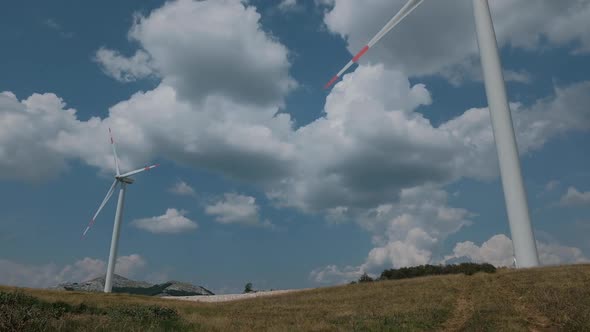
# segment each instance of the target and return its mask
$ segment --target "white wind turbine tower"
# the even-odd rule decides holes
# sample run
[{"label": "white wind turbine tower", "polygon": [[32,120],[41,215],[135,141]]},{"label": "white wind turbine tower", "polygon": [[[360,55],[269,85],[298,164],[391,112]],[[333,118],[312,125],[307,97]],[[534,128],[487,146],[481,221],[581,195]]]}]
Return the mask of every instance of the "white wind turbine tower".
[{"label": "white wind turbine tower", "polygon": [[[472,0],[475,20],[477,39],[479,47],[485,86],[496,145],[505,200],[513,243],[515,257],[518,267],[533,267],[539,265],[538,255],[530,219],[527,198],[523,183],[514,130],[507,98],[506,91],[494,28],[489,7],[488,0]],[[424,1],[422,0],[409,0],[402,8],[352,59],[343,69],[326,84],[325,88],[329,87],[340,78],[345,71],[371,48],[386,34]]]},{"label": "white wind turbine tower", "polygon": [[95,222],[98,215],[113,194],[117,186],[120,185],[118,201],[116,210],[110,250],[104,290],[105,293],[110,293],[112,289],[112,280],[115,268],[119,238],[119,234],[123,211],[126,188],[126,184],[131,184],[135,181],[129,177],[141,172],[152,169],[158,166],[158,164],[138,169],[122,174],[120,172],[118,159],[115,145],[110,128],[109,127],[110,140],[113,151],[116,170],[115,179],[97,211],[91,220],[83,233],[82,237],[84,237]]}]

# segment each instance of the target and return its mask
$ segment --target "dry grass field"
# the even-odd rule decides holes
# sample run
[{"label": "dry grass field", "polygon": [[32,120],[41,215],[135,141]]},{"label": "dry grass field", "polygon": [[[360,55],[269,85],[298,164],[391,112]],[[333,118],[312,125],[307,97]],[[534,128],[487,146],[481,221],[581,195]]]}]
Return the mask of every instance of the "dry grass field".
[{"label": "dry grass field", "polygon": [[[443,331],[590,331],[590,264],[521,270],[500,269],[494,274],[458,275],[375,282],[317,289],[259,298],[220,303],[203,303],[117,294],[91,294],[7,287],[0,287],[0,330],[21,319],[30,321],[17,328],[74,331],[106,331],[117,330],[140,331],[190,330],[203,331]],[[19,313],[9,295],[17,291],[30,296],[41,304],[26,304]],[[31,318],[43,310],[50,312],[42,322],[36,322]],[[26,309],[36,306],[35,310],[27,315]]]}]

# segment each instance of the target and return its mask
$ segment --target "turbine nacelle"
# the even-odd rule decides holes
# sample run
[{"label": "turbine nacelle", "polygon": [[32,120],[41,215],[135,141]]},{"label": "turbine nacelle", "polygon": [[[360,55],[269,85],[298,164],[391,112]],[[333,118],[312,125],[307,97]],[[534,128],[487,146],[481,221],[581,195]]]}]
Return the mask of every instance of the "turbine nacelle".
[{"label": "turbine nacelle", "polygon": [[132,184],[134,181],[134,179],[127,177],[115,176],[116,180],[117,180],[126,184]]}]

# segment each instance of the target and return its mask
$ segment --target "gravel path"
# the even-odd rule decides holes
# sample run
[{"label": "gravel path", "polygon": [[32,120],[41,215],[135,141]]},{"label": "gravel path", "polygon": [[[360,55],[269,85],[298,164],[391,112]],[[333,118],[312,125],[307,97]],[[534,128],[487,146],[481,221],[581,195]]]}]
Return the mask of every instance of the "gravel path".
[{"label": "gravel path", "polygon": [[294,292],[302,291],[308,289],[291,289],[287,290],[262,291],[254,293],[238,294],[225,294],[221,295],[199,296],[166,296],[162,298],[182,300],[200,302],[224,302],[240,300],[261,297],[274,296]]}]

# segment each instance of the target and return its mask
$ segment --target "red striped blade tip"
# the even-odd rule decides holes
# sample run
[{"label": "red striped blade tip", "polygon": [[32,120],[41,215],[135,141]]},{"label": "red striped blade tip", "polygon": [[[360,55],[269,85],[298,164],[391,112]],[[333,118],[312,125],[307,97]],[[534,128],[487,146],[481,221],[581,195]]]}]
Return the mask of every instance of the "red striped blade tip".
[{"label": "red striped blade tip", "polygon": [[366,45],[353,57],[352,61],[354,62],[358,62],[359,59],[368,51],[369,47],[370,46]]},{"label": "red striped blade tip", "polygon": [[327,89],[336,82],[339,78],[336,74],[324,87],[324,89]]}]

